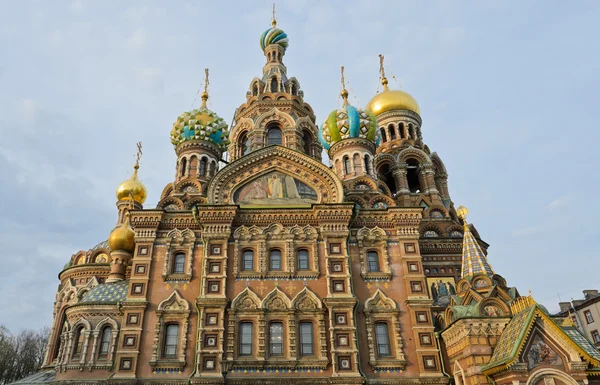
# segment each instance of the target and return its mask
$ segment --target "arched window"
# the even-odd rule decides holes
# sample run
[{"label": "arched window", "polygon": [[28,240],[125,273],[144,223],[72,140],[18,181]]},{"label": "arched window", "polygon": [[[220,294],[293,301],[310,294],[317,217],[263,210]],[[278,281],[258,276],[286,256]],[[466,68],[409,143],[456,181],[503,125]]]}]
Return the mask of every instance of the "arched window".
[{"label": "arched window", "polygon": [[416,160],[411,158],[406,161],[407,165],[407,172],[406,176],[408,184],[408,187],[411,193],[418,193],[422,192],[421,190],[419,172],[419,162]]},{"label": "arched window", "polygon": [[271,322],[269,329],[269,336],[270,356],[279,356],[283,355],[283,326],[281,322]]},{"label": "arched window", "polygon": [[282,260],[281,251],[277,249],[275,249],[270,251],[269,261],[270,269],[270,270],[277,271],[282,270]]},{"label": "arched window", "polygon": [[187,160],[185,157],[181,159],[181,166],[180,175],[181,177],[185,176],[187,165]]},{"label": "arched window", "polygon": [[400,138],[405,139],[406,137],[406,135],[404,129],[404,125],[403,123],[399,123],[398,128],[399,133],[400,137]]},{"label": "arched window", "polygon": [[253,324],[250,322],[241,322],[240,325],[240,335],[239,339],[240,343],[239,354],[241,356],[247,356],[252,355],[253,339]]},{"label": "arched window", "polygon": [[99,358],[106,358],[108,355],[110,348],[112,336],[112,331],[111,327],[107,326],[102,329],[100,340],[100,341],[99,353],[98,354]]},{"label": "arched window", "polygon": [[364,169],[365,174],[370,174],[370,160],[368,155],[364,155]]},{"label": "arched window", "polygon": [[217,169],[217,163],[214,161],[211,162],[210,171],[210,176],[212,176],[216,173]]},{"label": "arched window", "polygon": [[207,171],[207,159],[203,157],[201,161],[200,162],[200,176],[205,176]]},{"label": "arched window", "polygon": [[396,138],[396,133],[394,125],[390,124],[388,127],[388,129],[390,133],[390,140],[395,140]]},{"label": "arched window", "polygon": [[271,83],[270,88],[272,93],[278,92],[278,83],[276,77],[274,77],[271,79]]},{"label": "arched window", "polygon": [[368,251],[367,255],[368,265],[368,271],[371,272],[379,272],[380,270],[378,253],[375,251]]},{"label": "arched window", "polygon": [[308,131],[304,131],[303,136],[303,148],[305,153],[310,156],[311,155],[311,145],[313,141],[312,136]]},{"label": "arched window", "polygon": [[272,127],[268,129],[267,134],[267,145],[282,145],[282,132],[280,128],[276,127]]},{"label": "arched window", "polygon": [[387,323],[379,322],[375,324],[376,334],[377,352],[379,357],[383,357],[390,356],[391,352],[389,334],[388,327]]},{"label": "arched window", "polygon": [[310,269],[309,262],[309,254],[307,250],[305,249],[301,249],[297,251],[297,258],[298,270],[308,270]]},{"label": "arched window", "polygon": [[409,132],[408,134],[410,139],[415,140],[416,138],[415,132],[412,124],[408,124],[409,128],[408,130]]},{"label": "arched window", "polygon": [[253,96],[257,96],[258,94],[258,87],[257,83],[254,83],[253,87],[252,88],[252,92]]},{"label": "arched window", "polygon": [[385,129],[382,126],[380,129],[381,134],[382,142],[386,142],[387,141],[387,137]]},{"label": "arched window", "polygon": [[378,175],[379,179],[383,181],[389,189],[393,196],[394,195],[395,195],[397,191],[397,187],[395,181],[395,179],[391,170],[390,169],[390,165],[389,163],[385,163],[379,167],[378,170]]},{"label": "arched window", "polygon": [[242,133],[244,134],[241,134],[238,140],[238,145],[239,151],[241,156],[248,154],[249,152],[250,147],[249,142],[249,138],[246,132]]},{"label": "arched window", "polygon": [[296,96],[297,94],[297,88],[296,84],[292,84],[291,89],[291,91],[292,95]]},{"label": "arched window", "polygon": [[163,358],[177,358],[177,353],[179,338],[179,324],[167,324],[166,326],[163,347]]},{"label": "arched window", "polygon": [[311,322],[301,322],[300,325],[300,356],[310,356],[314,355],[314,346],[313,325]]},{"label": "arched window", "polygon": [[254,251],[252,250],[244,250],[242,256],[242,270],[247,271],[253,271],[254,269]]},{"label": "arched window", "polygon": [[83,347],[84,335],[84,328],[85,327],[81,326],[76,330],[73,345],[73,356],[80,355],[82,351]]},{"label": "arched window", "polygon": [[343,157],[345,175],[350,175],[351,173],[351,162],[349,157],[347,156]]},{"label": "arched window", "polygon": [[174,257],[173,264],[172,272],[175,274],[182,274],[184,273],[185,259],[185,254],[183,253],[176,253]]}]

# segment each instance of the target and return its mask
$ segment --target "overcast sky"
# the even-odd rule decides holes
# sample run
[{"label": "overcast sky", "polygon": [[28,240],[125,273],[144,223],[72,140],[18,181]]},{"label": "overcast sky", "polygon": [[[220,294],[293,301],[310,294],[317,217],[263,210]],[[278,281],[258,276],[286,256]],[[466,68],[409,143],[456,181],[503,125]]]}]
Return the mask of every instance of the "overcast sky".
[{"label": "overcast sky", "polygon": [[[556,311],[558,298],[580,297],[583,289],[600,288],[598,169],[600,54],[600,1],[526,1],[420,2],[388,1],[277,1],[278,24],[289,35],[290,45],[284,60],[289,75],[297,78],[320,123],[339,104],[339,65],[345,65],[351,104],[363,107],[378,89],[378,53],[384,53],[390,86],[410,92],[421,105],[424,142],[444,160],[449,173],[449,187],[454,203],[470,208],[470,219],[490,246],[489,259],[494,269],[525,294],[531,288],[536,299]],[[210,107],[230,122],[236,107],[243,103],[252,77],[259,76],[265,60],[259,46],[259,35],[270,25],[271,1],[25,1],[0,0],[0,259],[0,323],[14,330],[50,325],[59,272],[72,254],[106,239],[116,220],[115,187],[132,173],[136,141],[143,141],[144,153],[140,174],[149,191],[146,208],[154,208],[165,185],[173,180],[176,158],[168,135],[177,115],[200,103],[196,95],[207,66],[211,70]]]}]

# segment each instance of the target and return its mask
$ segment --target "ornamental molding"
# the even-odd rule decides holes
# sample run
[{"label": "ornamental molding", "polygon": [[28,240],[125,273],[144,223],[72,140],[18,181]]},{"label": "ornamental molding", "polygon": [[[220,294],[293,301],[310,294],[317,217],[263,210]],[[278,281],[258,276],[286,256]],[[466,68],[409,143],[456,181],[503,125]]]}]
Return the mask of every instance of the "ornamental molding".
[{"label": "ornamental molding", "polygon": [[405,119],[409,121],[412,121],[416,123],[420,126],[422,125],[422,121],[421,117],[417,113],[407,110],[395,110],[391,111],[387,111],[376,116],[377,121],[378,125],[385,125],[392,122],[391,119],[394,122],[397,122],[399,118]]},{"label": "ornamental molding", "polygon": [[300,152],[279,146],[270,146],[255,151],[234,161],[219,171],[209,184],[208,191],[208,199],[211,204],[233,204],[233,193],[241,185],[247,183],[249,179],[274,171],[279,171],[289,175],[312,187],[317,193],[320,203],[341,203],[343,199],[343,188],[341,182],[333,171],[322,163]]}]

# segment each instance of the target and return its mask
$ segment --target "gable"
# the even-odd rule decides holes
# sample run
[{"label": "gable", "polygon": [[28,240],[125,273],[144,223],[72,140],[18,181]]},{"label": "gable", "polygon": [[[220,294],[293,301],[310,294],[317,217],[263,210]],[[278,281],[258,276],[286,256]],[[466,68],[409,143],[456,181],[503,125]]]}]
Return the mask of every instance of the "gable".
[{"label": "gable", "polygon": [[208,201],[212,204],[235,204],[255,206],[293,206],[309,206],[315,203],[341,203],[343,199],[343,186],[335,173],[322,163],[302,153],[280,146],[270,146],[251,153],[234,161],[219,171],[210,182],[208,189]]}]

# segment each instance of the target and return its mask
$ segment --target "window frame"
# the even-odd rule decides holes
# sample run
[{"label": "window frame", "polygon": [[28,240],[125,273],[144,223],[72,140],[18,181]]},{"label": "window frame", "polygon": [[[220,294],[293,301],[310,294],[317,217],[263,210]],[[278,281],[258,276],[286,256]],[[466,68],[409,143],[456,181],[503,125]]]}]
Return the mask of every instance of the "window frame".
[{"label": "window frame", "polygon": [[[390,337],[389,332],[389,327],[388,322],[380,321],[375,322],[375,336],[377,352],[377,357],[383,357],[387,358],[392,356],[392,349]],[[382,352],[382,348],[387,346],[387,353]],[[384,327],[385,329],[384,331],[380,331],[380,327]],[[385,341],[380,340],[380,338],[385,338]]]},{"label": "window frame", "polygon": [[[176,251],[173,256],[173,260],[171,269],[171,273],[174,274],[185,274],[186,253],[180,251]],[[183,257],[183,261],[178,261],[178,257]],[[180,264],[177,262],[181,262]],[[180,267],[181,269],[177,268]]]},{"label": "window frame", "polygon": [[[370,273],[377,273],[381,272],[381,270],[379,254],[376,250],[368,250],[367,253],[367,271]],[[371,257],[374,255],[375,259],[374,262]],[[373,268],[375,267],[376,269]]]},{"label": "window frame", "polygon": [[[111,345],[112,339],[112,330],[111,326],[107,325],[102,328],[100,335],[100,340],[98,352],[98,357],[99,359],[103,359],[107,358],[110,352]],[[108,336],[107,340],[104,339],[107,337],[106,333],[108,330]],[[106,349],[103,349],[104,346],[106,346]]]},{"label": "window frame", "polygon": [[[255,271],[254,264],[254,257],[255,253],[253,249],[245,249],[243,250],[242,251],[242,269],[240,269],[244,272],[248,272]],[[251,259],[251,268],[247,270],[247,263],[246,259],[247,253],[250,253]]]},{"label": "window frame", "polygon": [[[297,267],[297,271],[310,271],[310,253],[307,249],[303,248],[296,250]],[[306,258],[306,267],[302,267],[301,264],[301,252],[303,257],[305,256]]]},{"label": "window frame", "polygon": [[78,357],[81,355],[84,345],[83,346],[85,327],[81,324],[75,331],[74,339],[73,342],[73,346],[72,357]]},{"label": "window frame", "polygon": [[[284,355],[284,329],[282,321],[273,321],[269,323],[269,356],[274,356],[278,357]],[[273,339],[276,335],[273,330],[274,326],[280,327],[280,331],[276,334],[280,334],[279,337],[281,342],[274,342]],[[279,348],[279,352],[275,352],[276,348]]]},{"label": "window frame", "polygon": [[[309,356],[315,356],[314,331],[314,327],[313,322],[307,321],[301,321],[299,324],[299,334],[300,356],[304,357]],[[310,326],[309,330],[309,334],[307,340],[310,342],[304,342],[305,337],[303,329],[304,326]],[[305,352],[305,345],[308,345],[310,348],[310,352]]]},{"label": "window frame", "polygon": [[[269,270],[272,271],[282,271],[283,269],[283,264],[282,251],[279,249],[271,249],[269,252]],[[275,269],[273,264],[274,260],[273,258],[275,253],[278,253],[278,259],[279,267]]]},{"label": "window frame", "polygon": [[[267,146],[273,145],[277,145],[282,146],[284,145],[282,129],[280,127],[276,125],[272,125],[267,128],[266,136],[267,142]],[[272,131],[273,133],[278,132],[279,137],[274,139],[271,135]],[[278,143],[273,142],[278,140]]]},{"label": "window frame", "polygon": [[594,321],[593,317],[592,316],[591,311],[585,309],[584,314],[587,324],[593,323]]},{"label": "window frame", "polygon": [[[239,342],[238,346],[239,350],[238,352],[238,356],[252,356],[254,348],[253,344],[254,340],[254,323],[247,321],[241,321],[239,324]],[[244,333],[245,333],[244,329],[246,326],[249,327],[249,332],[250,342],[244,342]],[[244,347],[249,347],[249,352],[245,353],[244,351]]]},{"label": "window frame", "polygon": [[592,330],[591,333],[593,343],[600,343],[600,332],[599,334],[598,330]]},{"label": "window frame", "polygon": [[[166,359],[178,359],[178,351],[180,343],[179,338],[180,340],[180,324],[176,322],[170,322],[165,324],[164,329],[164,335],[162,343],[161,358]],[[169,334],[169,330],[175,328],[176,331],[175,336]],[[170,338],[175,338],[175,344],[170,343]],[[175,352],[171,353],[166,350],[171,347]]]}]

